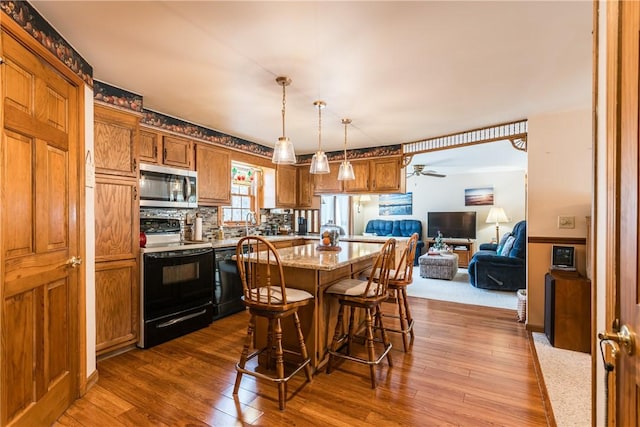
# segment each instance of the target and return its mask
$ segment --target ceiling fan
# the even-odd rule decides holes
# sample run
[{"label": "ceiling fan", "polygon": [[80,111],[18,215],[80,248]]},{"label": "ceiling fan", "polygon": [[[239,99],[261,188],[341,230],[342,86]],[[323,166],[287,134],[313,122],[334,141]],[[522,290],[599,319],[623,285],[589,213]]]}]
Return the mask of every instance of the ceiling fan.
[{"label": "ceiling fan", "polygon": [[416,164],[417,165],[412,165],[413,167],[413,172],[412,172],[407,175],[407,178],[412,176],[416,176],[420,175],[437,177],[441,178],[446,176],[445,174],[441,174],[434,170],[424,170],[424,169],[426,165]]}]

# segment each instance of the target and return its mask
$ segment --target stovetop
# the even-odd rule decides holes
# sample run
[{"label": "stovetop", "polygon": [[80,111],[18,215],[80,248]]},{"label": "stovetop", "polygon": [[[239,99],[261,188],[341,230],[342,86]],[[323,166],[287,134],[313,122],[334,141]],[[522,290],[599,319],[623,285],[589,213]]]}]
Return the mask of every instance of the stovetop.
[{"label": "stovetop", "polygon": [[180,229],[180,220],[167,218],[141,218],[140,223],[140,230],[146,234],[146,244],[144,248],[140,248],[142,253],[146,253],[168,251],[205,248],[212,247],[211,242],[201,241],[188,241],[182,240]]}]

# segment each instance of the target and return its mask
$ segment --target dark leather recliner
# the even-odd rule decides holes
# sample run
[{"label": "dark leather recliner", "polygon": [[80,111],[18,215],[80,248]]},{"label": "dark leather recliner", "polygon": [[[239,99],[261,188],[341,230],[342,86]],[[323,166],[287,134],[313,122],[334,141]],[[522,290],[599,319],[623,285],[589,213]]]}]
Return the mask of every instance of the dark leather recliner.
[{"label": "dark leather recliner", "polygon": [[368,222],[365,229],[365,232],[374,234],[378,236],[401,237],[409,237],[414,233],[418,233],[418,241],[416,247],[416,252],[414,260],[414,265],[418,265],[418,259],[422,253],[425,244],[422,238],[422,225],[421,221],[412,219],[396,220],[373,219]]},{"label": "dark leather recliner", "polygon": [[480,249],[472,258],[469,264],[468,269],[470,283],[475,287],[483,289],[513,291],[526,288],[526,221],[520,221],[515,225],[511,235],[515,237],[513,244],[508,256],[498,255],[496,251],[498,245],[494,244],[486,244],[480,245]]}]

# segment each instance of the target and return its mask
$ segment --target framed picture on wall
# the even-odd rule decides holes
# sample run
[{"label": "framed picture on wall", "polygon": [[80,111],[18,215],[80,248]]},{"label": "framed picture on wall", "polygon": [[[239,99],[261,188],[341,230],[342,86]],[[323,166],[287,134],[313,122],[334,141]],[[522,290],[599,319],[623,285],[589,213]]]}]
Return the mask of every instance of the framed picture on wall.
[{"label": "framed picture on wall", "polygon": [[404,194],[397,194],[379,195],[379,216],[396,215],[412,215],[412,193],[410,192]]},{"label": "framed picture on wall", "polygon": [[479,188],[465,189],[464,192],[465,202],[465,206],[473,206],[494,205],[494,194],[493,187],[483,187]]}]

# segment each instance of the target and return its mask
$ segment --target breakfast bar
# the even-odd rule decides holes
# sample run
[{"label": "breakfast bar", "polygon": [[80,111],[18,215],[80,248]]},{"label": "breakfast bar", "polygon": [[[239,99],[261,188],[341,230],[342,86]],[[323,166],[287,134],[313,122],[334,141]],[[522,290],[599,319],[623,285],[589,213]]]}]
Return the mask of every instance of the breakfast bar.
[{"label": "breakfast bar", "polygon": [[[332,284],[346,277],[356,277],[363,271],[370,266],[382,247],[382,243],[348,242],[339,242],[340,251],[325,251],[318,249],[316,242],[303,245],[278,249],[283,267],[287,287],[306,290],[315,296],[313,303],[299,310],[305,340],[313,369],[317,370],[324,362],[328,343],[330,343],[336,320],[338,305],[333,299],[324,295],[324,291]],[[288,348],[296,348],[298,344],[292,325],[285,323],[283,327],[283,345]],[[256,347],[264,346],[266,338],[266,322],[257,322]]]}]

